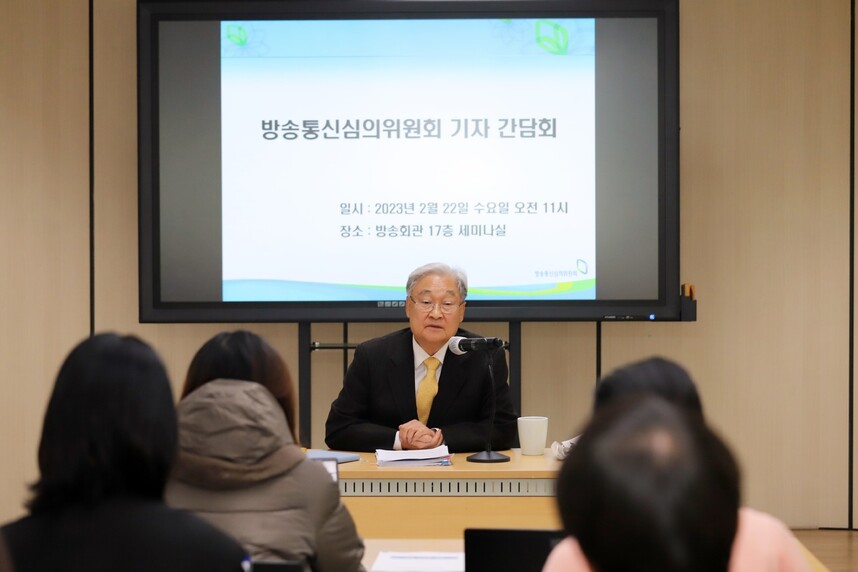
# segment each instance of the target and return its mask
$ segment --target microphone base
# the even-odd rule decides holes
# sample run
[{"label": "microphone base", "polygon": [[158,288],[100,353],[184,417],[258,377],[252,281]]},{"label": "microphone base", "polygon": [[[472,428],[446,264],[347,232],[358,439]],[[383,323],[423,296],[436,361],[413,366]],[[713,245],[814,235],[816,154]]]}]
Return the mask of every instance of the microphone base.
[{"label": "microphone base", "polygon": [[466,460],[470,462],[487,463],[494,463],[509,462],[509,456],[493,451],[483,451],[468,456]]}]

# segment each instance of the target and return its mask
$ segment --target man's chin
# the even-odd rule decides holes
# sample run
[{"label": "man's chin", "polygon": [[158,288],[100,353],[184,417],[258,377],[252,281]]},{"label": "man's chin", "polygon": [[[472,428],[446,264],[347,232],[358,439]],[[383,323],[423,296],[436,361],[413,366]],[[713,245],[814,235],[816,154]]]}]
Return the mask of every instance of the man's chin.
[{"label": "man's chin", "polygon": [[447,332],[442,329],[436,329],[432,328],[424,331],[425,337],[433,341],[439,342],[445,341],[451,337]]},{"label": "man's chin", "polygon": [[439,344],[443,345],[450,337],[444,330],[438,329],[434,329],[426,328],[422,333],[421,339],[430,344]]}]

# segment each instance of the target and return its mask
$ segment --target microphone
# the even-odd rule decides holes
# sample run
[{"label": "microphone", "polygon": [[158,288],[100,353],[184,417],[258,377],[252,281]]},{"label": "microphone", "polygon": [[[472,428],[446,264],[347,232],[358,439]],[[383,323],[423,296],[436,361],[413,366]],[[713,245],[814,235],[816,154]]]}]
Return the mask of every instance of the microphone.
[{"label": "microphone", "polygon": [[465,459],[470,462],[491,463],[508,462],[510,457],[492,450],[492,435],[494,428],[496,409],[496,393],[493,367],[492,363],[498,352],[502,352],[506,344],[501,338],[469,338],[458,336],[453,336],[448,343],[448,348],[453,354],[460,355],[473,351],[480,351],[485,359],[488,374],[487,379],[490,395],[490,407],[485,450],[470,455]]},{"label": "microphone", "polygon": [[462,355],[467,352],[492,350],[505,347],[505,342],[499,338],[469,338],[458,336],[454,336],[449,340],[448,347],[455,355]]}]

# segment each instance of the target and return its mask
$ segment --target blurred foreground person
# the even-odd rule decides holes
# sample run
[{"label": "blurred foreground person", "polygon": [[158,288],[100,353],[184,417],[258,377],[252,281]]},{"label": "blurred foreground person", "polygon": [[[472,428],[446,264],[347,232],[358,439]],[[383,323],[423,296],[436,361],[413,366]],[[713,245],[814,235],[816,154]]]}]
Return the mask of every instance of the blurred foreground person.
[{"label": "blurred foreground person", "polygon": [[20,572],[120,572],[239,572],[247,562],[245,551],[232,539],[195,516],[166,507],[161,499],[176,449],[176,418],[171,391],[164,366],[153,350],[137,338],[101,333],[82,342],[71,352],[60,369],[45,416],[38,456],[40,477],[33,487],[34,495],[27,505],[31,514],[0,529],[0,570]]},{"label": "blurred foreground person", "polygon": [[604,572],[636,571],[643,572],[803,572],[809,569],[798,543],[786,527],[772,517],[740,506],[740,476],[738,466],[727,446],[704,424],[702,416],[655,397],[639,395],[617,400],[599,409],[562,467],[557,486],[557,500],[564,528],[570,536],[554,549],[543,571]]}]

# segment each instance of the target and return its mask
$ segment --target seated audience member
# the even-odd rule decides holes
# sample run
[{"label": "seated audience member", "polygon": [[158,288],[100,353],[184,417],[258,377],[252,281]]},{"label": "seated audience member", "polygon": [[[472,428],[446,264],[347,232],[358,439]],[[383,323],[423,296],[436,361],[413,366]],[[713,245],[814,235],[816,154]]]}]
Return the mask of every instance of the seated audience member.
[{"label": "seated audience member", "polygon": [[578,444],[565,461],[558,480],[557,500],[564,526],[570,536],[553,549],[543,572],[640,570],[665,571],[804,572],[810,568],[791,532],[779,520],[748,508],[739,508],[740,473],[731,452],[705,424],[699,410],[682,408],[658,398],[639,393],[600,406]]},{"label": "seated audience member", "polygon": [[0,528],[0,570],[22,572],[62,571],[67,572],[152,572],[239,572],[248,561],[240,545],[217,529],[190,514],[166,507],[161,498],[176,448],[176,416],[169,382],[162,362],[150,347],[134,337],[100,334],[83,341],[69,355],[60,369],[46,412],[38,455],[40,477],[33,487],[34,495],[28,504],[30,515]]},{"label": "seated audience member", "polygon": [[[326,444],[333,449],[373,452],[377,449],[424,449],[446,444],[451,452],[478,451],[485,449],[491,431],[491,445],[496,451],[518,446],[517,413],[510,399],[507,364],[503,350],[491,352],[493,379],[489,373],[487,352],[476,352],[457,355],[447,349],[452,336],[472,337],[476,335],[458,328],[464,319],[467,291],[467,278],[462,271],[440,263],[430,263],[414,270],[407,279],[405,309],[411,327],[359,344],[346,374],[341,392],[332,404],[326,424]],[[492,382],[494,386],[494,423],[492,427]]]},{"label": "seated audience member", "polygon": [[364,547],[350,514],[340,499],[338,488],[322,464],[307,459],[295,440],[295,391],[285,363],[273,348],[259,336],[246,330],[217,335],[203,345],[190,364],[179,405],[179,455],[165,495],[169,505],[192,511],[237,538],[257,561],[301,560],[317,572],[344,572],[360,570]]},{"label": "seated audience member", "polygon": [[566,555],[574,557],[561,564],[553,551],[544,570],[690,572],[723,572],[727,570],[731,547],[737,526],[740,492],[738,467],[725,445],[700,420],[659,399],[643,397],[620,401],[597,412],[561,469],[557,484],[557,500],[564,529],[573,538],[566,541],[572,545]]}]

